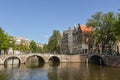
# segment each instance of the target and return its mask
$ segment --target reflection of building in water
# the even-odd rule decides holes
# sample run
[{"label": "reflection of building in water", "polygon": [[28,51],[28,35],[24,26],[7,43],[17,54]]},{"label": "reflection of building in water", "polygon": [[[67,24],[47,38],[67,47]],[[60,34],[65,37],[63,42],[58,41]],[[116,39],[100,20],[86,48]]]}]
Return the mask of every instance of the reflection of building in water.
[{"label": "reflection of building in water", "polygon": [[[84,72],[85,74],[87,71],[86,66],[83,62],[83,64],[77,63],[61,63],[60,66],[56,67],[53,67],[49,68],[48,75],[48,77],[52,80],[58,80],[56,79],[65,80],[80,80],[82,76],[83,77],[85,75]],[[84,74],[84,75],[79,75],[82,74]]]}]

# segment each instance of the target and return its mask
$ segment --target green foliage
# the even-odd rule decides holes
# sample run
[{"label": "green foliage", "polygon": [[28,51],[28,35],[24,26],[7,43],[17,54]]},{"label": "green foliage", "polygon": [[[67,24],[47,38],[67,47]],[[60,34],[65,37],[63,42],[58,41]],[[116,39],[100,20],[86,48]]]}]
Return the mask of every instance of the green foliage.
[{"label": "green foliage", "polygon": [[96,45],[98,44],[102,44],[102,48],[104,48],[107,43],[108,45],[111,40],[114,44],[116,40],[115,33],[115,31],[113,30],[115,26],[114,26],[116,22],[116,15],[112,12],[105,13],[99,12],[97,12],[97,13],[93,15],[90,19],[88,19],[87,25],[90,26],[94,27],[94,32],[91,33],[92,36]]},{"label": "green foliage", "polygon": [[7,54],[7,50],[8,50],[10,45],[9,44],[9,38],[8,34],[3,31],[1,27],[0,29],[0,51],[3,50],[4,50],[4,54]]},{"label": "green foliage", "polygon": [[44,43],[43,50],[45,53],[48,52],[49,52],[48,46],[49,45],[45,44]]},{"label": "green foliage", "polygon": [[61,39],[61,35],[59,31],[58,30],[54,30],[52,36],[50,38],[48,43],[48,47],[47,47],[50,52],[60,53],[60,49]]},{"label": "green foliage", "polygon": [[30,47],[29,45],[30,49],[30,51],[33,53],[37,52],[37,47],[36,42],[32,40],[30,43]]},{"label": "green foliage", "polygon": [[29,46],[23,45],[23,43],[16,45],[16,48],[18,49],[15,49],[20,51],[23,52],[29,52],[30,50]]},{"label": "green foliage", "polygon": [[31,52],[34,53],[43,53],[43,51],[42,47],[38,46],[35,41],[32,40],[30,43],[30,46],[29,47]]},{"label": "green foliage", "polygon": [[0,50],[2,50],[2,44],[4,40],[3,41],[4,32],[0,26]]},{"label": "green foliage", "polygon": [[14,37],[10,36],[9,42],[10,46],[14,51],[16,47],[15,45],[15,42]]},{"label": "green foliage", "polygon": [[23,52],[29,52],[30,51],[29,46],[24,45],[24,43],[17,44],[14,38],[14,37],[11,36],[10,39],[9,44],[10,42],[10,46],[13,50],[17,50]]},{"label": "green foliage", "polygon": [[43,48],[39,46],[37,46],[37,52],[39,53],[43,53]]},{"label": "green foliage", "polygon": [[115,36],[118,42],[119,40],[120,42],[120,14],[117,14],[116,18],[117,18],[116,22],[113,29]]}]

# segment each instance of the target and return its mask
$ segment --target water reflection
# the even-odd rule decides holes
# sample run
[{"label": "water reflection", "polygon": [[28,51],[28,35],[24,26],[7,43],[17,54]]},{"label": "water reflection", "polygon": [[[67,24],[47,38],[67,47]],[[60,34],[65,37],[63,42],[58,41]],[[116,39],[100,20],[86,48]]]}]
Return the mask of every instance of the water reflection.
[{"label": "water reflection", "polygon": [[49,66],[56,67],[60,65],[60,63],[58,62],[49,62]]},{"label": "water reflection", "polygon": [[15,68],[16,66],[16,68],[20,67],[20,60],[14,57],[9,57],[9,58],[5,60],[4,65],[4,67],[9,68]]},{"label": "water reflection", "polygon": [[40,56],[34,55],[29,57],[28,57],[25,63],[27,68],[34,68],[43,67],[45,62],[43,58]]},{"label": "water reflection", "polygon": [[93,64],[76,63],[62,63],[56,66],[51,66],[48,64],[44,64],[44,66],[40,67],[40,66],[33,68],[29,68],[25,66],[27,65],[22,65],[18,68],[4,68],[4,66],[2,65],[0,65],[0,80],[120,80],[120,75],[119,77],[120,72],[120,68],[110,67],[106,67],[100,66]]},{"label": "water reflection", "polygon": [[0,72],[0,80],[7,80],[7,78],[8,74],[5,72]]},{"label": "water reflection", "polygon": [[120,75],[119,77],[120,71],[119,71],[120,69],[119,68],[107,67],[100,66],[93,64],[89,64],[79,63],[81,64],[77,63],[69,63],[65,64],[66,63],[62,64],[58,67],[53,67],[49,68],[48,74],[48,78],[51,80],[120,80]]},{"label": "water reflection", "polygon": [[65,63],[63,63],[58,67],[52,67],[49,69],[48,76],[50,80],[84,80],[83,77],[83,72],[86,72],[82,70],[86,70],[81,68],[86,68],[81,65],[82,64],[76,63],[67,63],[69,64]]},{"label": "water reflection", "polygon": [[42,67],[40,68],[44,67],[44,63],[38,64],[32,63],[34,64],[26,64],[25,66],[28,68],[39,68]]}]

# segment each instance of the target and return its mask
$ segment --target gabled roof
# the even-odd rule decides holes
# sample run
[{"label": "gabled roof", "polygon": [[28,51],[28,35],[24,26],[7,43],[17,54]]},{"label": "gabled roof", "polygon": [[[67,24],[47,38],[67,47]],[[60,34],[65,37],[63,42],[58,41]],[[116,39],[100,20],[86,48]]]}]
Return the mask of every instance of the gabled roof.
[{"label": "gabled roof", "polygon": [[93,31],[93,27],[88,27],[84,25],[80,25],[80,27],[83,33],[84,32],[89,32]]}]

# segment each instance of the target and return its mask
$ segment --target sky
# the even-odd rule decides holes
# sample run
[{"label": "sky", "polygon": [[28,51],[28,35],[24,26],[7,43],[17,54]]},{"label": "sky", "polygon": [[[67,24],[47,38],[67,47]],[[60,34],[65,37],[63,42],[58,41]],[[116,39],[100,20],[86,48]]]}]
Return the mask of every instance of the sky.
[{"label": "sky", "polygon": [[118,9],[120,9],[120,0],[0,0],[0,26],[4,31],[10,35],[20,37],[24,37],[42,44],[47,43],[49,39],[52,34],[53,30],[59,30],[62,34],[63,32],[63,31],[68,29],[70,27],[74,27],[74,25],[79,24],[85,25],[87,23],[87,19],[91,18],[92,15],[99,11],[106,13],[112,11],[116,13],[119,13]]}]

